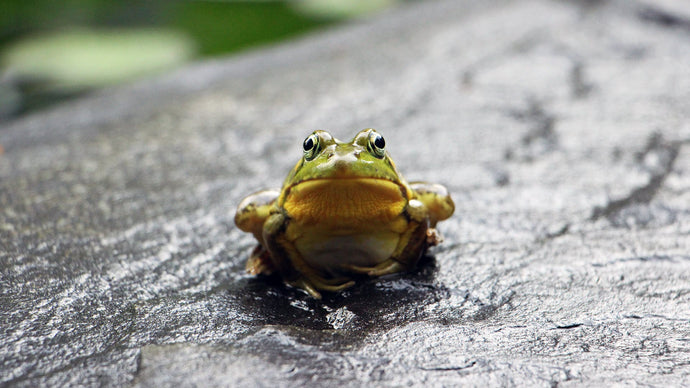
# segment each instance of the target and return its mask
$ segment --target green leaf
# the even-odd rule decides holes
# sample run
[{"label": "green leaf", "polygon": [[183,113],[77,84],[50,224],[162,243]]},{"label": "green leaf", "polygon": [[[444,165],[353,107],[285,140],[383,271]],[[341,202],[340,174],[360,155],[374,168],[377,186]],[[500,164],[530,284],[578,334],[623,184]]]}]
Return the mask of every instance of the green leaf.
[{"label": "green leaf", "polygon": [[20,41],[9,47],[2,55],[2,64],[11,76],[24,79],[45,81],[50,88],[67,89],[80,89],[103,86],[128,80],[174,67],[183,63],[191,58],[194,52],[194,44],[186,35],[172,30],[156,29],[124,29],[102,30],[80,29],[35,36]]}]

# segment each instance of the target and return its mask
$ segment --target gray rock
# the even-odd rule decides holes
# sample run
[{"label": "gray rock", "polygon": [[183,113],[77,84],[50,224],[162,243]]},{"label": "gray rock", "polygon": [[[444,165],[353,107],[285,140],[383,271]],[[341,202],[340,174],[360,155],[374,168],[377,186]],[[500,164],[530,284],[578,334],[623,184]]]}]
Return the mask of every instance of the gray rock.
[{"label": "gray rock", "polygon": [[[687,7],[646,1],[450,1],[411,4],[380,16],[277,47],[252,52],[239,57],[203,63],[163,77],[113,90],[5,125],[0,131],[0,311],[0,385],[272,386],[451,385],[589,386],[634,385],[680,386],[690,381],[690,33]],[[395,160],[408,178],[444,182],[454,194],[457,215],[439,226],[446,239],[414,273],[363,282],[351,290],[316,301],[274,279],[249,277],[242,268],[254,241],[234,227],[232,219],[237,201],[255,189],[278,186],[300,154],[300,141],[314,129],[328,129],[345,139],[366,126],[382,131]]]}]

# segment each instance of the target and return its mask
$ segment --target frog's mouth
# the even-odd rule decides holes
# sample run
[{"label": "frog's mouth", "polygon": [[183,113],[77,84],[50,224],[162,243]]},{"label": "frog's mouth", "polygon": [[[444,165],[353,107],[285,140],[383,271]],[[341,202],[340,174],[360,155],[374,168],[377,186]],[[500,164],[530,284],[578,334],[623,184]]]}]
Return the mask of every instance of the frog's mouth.
[{"label": "frog's mouth", "polygon": [[406,205],[406,199],[404,187],[389,180],[378,178],[357,178],[327,178],[307,180],[294,185],[290,189],[283,206],[290,216],[303,222],[321,222],[329,220],[346,223],[351,222],[378,221],[387,222],[401,214]]}]

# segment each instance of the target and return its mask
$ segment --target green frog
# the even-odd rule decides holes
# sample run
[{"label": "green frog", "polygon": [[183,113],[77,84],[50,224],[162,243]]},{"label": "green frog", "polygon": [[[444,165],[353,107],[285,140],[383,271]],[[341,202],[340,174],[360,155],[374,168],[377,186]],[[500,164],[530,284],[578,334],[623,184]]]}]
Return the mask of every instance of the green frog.
[{"label": "green frog", "polygon": [[446,188],[442,185],[423,182],[407,182],[398,171],[387,150],[384,138],[375,129],[363,129],[349,143],[339,141],[326,131],[315,131],[304,140],[302,157],[286,178],[281,189],[265,190],[250,195],[242,200],[235,216],[235,223],[242,230],[253,234],[258,244],[251,254],[246,267],[250,274],[266,274],[279,273],[287,284],[302,289],[315,298],[321,299],[320,291],[336,292],[353,286],[357,277],[364,275],[375,277],[414,269],[427,248],[443,241],[436,229],[437,223],[450,217],[454,211],[454,204]]}]

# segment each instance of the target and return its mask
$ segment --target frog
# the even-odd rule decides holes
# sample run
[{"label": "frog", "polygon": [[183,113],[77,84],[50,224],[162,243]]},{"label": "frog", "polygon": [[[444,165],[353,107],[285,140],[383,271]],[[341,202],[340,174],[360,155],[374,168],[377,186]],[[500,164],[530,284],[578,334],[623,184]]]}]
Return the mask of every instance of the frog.
[{"label": "frog", "polygon": [[368,277],[373,278],[412,271],[429,248],[443,241],[436,227],[438,222],[448,219],[454,213],[455,205],[446,187],[440,184],[421,181],[407,182],[398,170],[387,149],[384,137],[371,127],[358,132],[350,142],[342,142],[323,129],[314,131],[302,143],[303,155],[285,179],[280,189],[267,189],[250,194],[239,203],[234,220],[237,227],[244,232],[251,233],[258,242],[247,259],[246,270],[251,275],[271,275],[278,273],[286,284],[304,291],[315,299],[321,299],[321,292],[338,292],[354,286],[357,280]]}]

